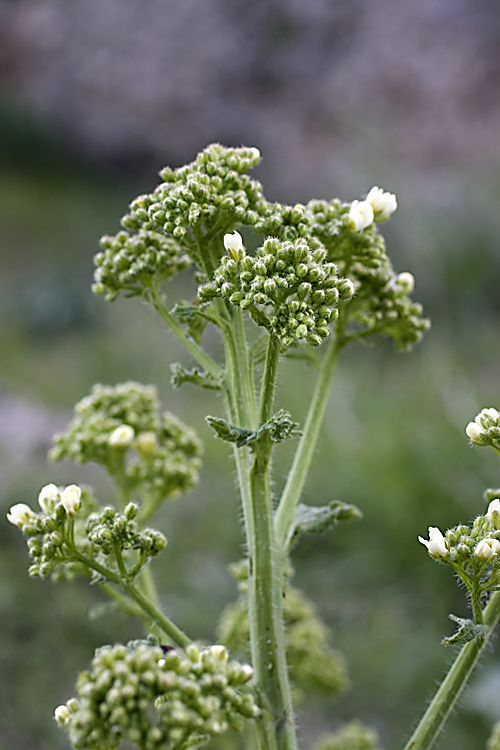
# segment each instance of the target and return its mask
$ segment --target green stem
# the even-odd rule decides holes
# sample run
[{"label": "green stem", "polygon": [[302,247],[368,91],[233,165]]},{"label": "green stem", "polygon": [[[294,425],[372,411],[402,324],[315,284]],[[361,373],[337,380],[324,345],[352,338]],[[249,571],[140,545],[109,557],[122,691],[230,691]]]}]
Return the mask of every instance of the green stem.
[{"label": "green stem", "polygon": [[482,614],[486,630],[485,634],[477,637],[462,648],[410,739],[403,750],[429,750],[437,738],[459,699],[461,693],[472,673],[480,656],[500,618],[500,591],[491,596],[490,600]]},{"label": "green stem", "polygon": [[340,353],[345,343],[343,337],[336,335],[329,343],[323,360],[313,396],[306,419],[303,432],[275,515],[275,527],[277,544],[284,549],[294,513],[302,493],[313,458],[326,408],[331,383]]},{"label": "green stem", "polygon": [[73,558],[77,560],[98,573],[123,591],[150,617],[151,621],[157,624],[165,634],[183,649],[193,641],[156,607],[131,583],[123,579],[111,570],[83,554],[73,545],[68,545]]},{"label": "green stem", "polygon": [[149,299],[151,303],[173,332],[197,362],[216,380],[221,380],[223,376],[222,370],[209,354],[191,338],[181,324],[168,310],[164,304],[159,294],[155,291],[151,291]]}]

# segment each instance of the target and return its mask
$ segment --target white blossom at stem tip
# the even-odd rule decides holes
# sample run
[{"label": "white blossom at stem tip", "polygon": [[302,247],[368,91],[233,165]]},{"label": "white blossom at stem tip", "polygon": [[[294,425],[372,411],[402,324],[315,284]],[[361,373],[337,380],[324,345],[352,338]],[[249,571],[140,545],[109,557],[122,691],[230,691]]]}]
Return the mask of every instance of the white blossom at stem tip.
[{"label": "white blossom at stem tip", "polygon": [[388,219],[397,209],[397,202],[396,195],[385,191],[377,186],[373,186],[366,197],[366,201],[371,204],[374,212],[375,221],[383,221]]},{"label": "white blossom at stem tip", "polygon": [[61,503],[65,509],[69,516],[77,513],[81,505],[81,488],[76,485],[68,485],[61,493]]},{"label": "white blossom at stem tip", "polygon": [[34,512],[30,507],[23,503],[18,503],[11,507],[9,512],[6,516],[8,521],[14,525],[21,527],[26,523],[28,523],[31,518],[34,514]]},{"label": "white blossom at stem tip", "polygon": [[374,213],[372,205],[367,201],[363,201],[353,200],[349,213],[349,220],[351,227],[356,231],[360,231],[373,223],[374,217]]},{"label": "white blossom at stem tip", "polygon": [[235,230],[232,234],[228,234],[224,235],[224,246],[228,254],[237,262],[241,261],[245,256],[245,251],[242,238],[240,234]]},{"label": "white blossom at stem tip", "polygon": [[126,424],[122,424],[113,431],[109,437],[108,442],[111,447],[129,447],[134,439],[135,435],[135,431],[131,426]]},{"label": "white blossom at stem tip", "polygon": [[429,535],[429,540],[426,540],[419,536],[418,540],[427,547],[429,554],[433,557],[439,557],[443,558],[448,556],[448,549],[447,544],[440,530],[436,527],[429,527],[428,531]]},{"label": "white blossom at stem tip", "polygon": [[38,496],[38,503],[42,511],[46,513],[50,513],[53,508],[54,504],[59,500],[59,488],[55,484],[51,483],[42,487]]},{"label": "white blossom at stem tip", "polygon": [[481,439],[483,432],[482,428],[475,422],[469,422],[466,427],[465,431],[471,442],[476,443],[481,443]]},{"label": "white blossom at stem tip", "polygon": [[475,556],[481,561],[486,562],[496,557],[500,549],[500,543],[497,539],[493,538],[487,538],[480,541],[477,545],[474,551]]},{"label": "white blossom at stem tip", "polygon": [[415,279],[413,275],[409,272],[402,272],[397,276],[397,280],[398,286],[402,288],[406,294],[410,294],[414,290],[415,284]]}]

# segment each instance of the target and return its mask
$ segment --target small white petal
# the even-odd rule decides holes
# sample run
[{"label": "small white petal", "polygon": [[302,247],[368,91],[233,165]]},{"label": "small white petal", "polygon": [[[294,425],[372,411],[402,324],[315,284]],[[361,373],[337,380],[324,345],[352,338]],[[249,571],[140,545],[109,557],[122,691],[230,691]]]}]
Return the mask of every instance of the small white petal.
[{"label": "small white petal", "polygon": [[7,513],[7,518],[9,522],[16,526],[21,527],[30,520],[30,518],[34,515],[34,511],[30,507],[23,503],[18,503],[11,507],[9,513]]},{"label": "small white petal", "polygon": [[415,284],[415,279],[413,275],[409,272],[401,272],[397,277],[397,282],[399,286],[403,288],[405,294],[410,294],[414,290]]},{"label": "small white petal", "polygon": [[374,212],[376,221],[383,221],[389,218],[397,209],[397,200],[395,194],[384,192],[381,188],[374,186],[369,192],[366,198],[366,201],[371,204]]},{"label": "small white petal", "polygon": [[467,435],[471,441],[476,442],[480,441],[482,436],[483,432],[482,428],[475,422],[469,422],[465,430]]},{"label": "small white petal", "polygon": [[356,231],[360,231],[370,225],[374,219],[374,213],[372,205],[367,201],[363,201],[353,200],[349,213],[349,220],[352,228]]},{"label": "small white petal", "polygon": [[45,485],[40,491],[38,497],[38,501],[39,505],[43,512],[50,513],[52,509],[54,504],[59,500],[59,488],[55,484],[51,483],[52,484]]},{"label": "small white petal", "polygon": [[491,538],[487,538],[480,541],[477,545],[475,549],[474,553],[476,557],[484,562],[486,562],[496,557],[500,548],[500,543],[497,539]]},{"label": "small white petal", "polygon": [[426,546],[430,555],[434,557],[446,557],[448,554],[448,549],[447,544],[440,530],[436,527],[429,527],[428,531],[429,535],[429,540],[426,540],[419,536],[418,538],[420,542]]},{"label": "small white petal", "polygon": [[111,434],[108,440],[109,445],[113,447],[126,447],[130,446],[135,436],[135,431],[131,426],[126,424],[122,424],[115,429]]},{"label": "small white petal", "polygon": [[55,709],[54,714],[55,719],[60,725],[64,725],[69,717],[70,714],[66,705],[60,705]]},{"label": "small white petal", "polygon": [[76,485],[68,485],[61,493],[61,503],[69,515],[76,514],[80,507],[81,503],[81,488]]}]

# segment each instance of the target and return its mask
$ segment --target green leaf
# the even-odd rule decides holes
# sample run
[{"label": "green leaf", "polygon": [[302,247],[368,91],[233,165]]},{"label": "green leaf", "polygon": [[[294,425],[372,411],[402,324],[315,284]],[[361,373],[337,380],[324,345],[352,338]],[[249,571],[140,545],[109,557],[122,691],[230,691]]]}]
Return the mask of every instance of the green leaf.
[{"label": "green leaf", "polygon": [[221,386],[219,382],[210,376],[210,374],[205,371],[200,371],[195,368],[188,370],[179,363],[173,363],[171,366],[171,383],[174,388],[178,388],[186,382],[205,389],[220,390]]},{"label": "green leaf", "polygon": [[201,341],[203,333],[209,319],[204,310],[198,306],[183,303],[179,303],[173,308],[172,313],[184,324],[185,324],[191,337],[199,344]]},{"label": "green leaf", "polygon": [[449,638],[446,638],[441,641],[441,644],[447,646],[462,646],[473,640],[478,636],[486,634],[487,628],[483,625],[477,625],[473,620],[461,618],[450,613],[449,618],[457,624],[458,628],[455,634]]},{"label": "green leaf", "polygon": [[282,442],[288,438],[297,434],[297,423],[293,422],[289,413],[281,409],[259,428],[254,431],[234,425],[221,418],[209,416],[206,417],[206,420],[216,433],[217,437],[227,442],[236,443],[237,447],[242,447],[246,445],[253,445],[263,438],[265,434],[269,434],[272,443],[277,443]]},{"label": "green leaf", "polygon": [[360,519],[364,516],[356,506],[343,503],[339,501],[332,501],[326,506],[309,506],[305,504],[299,503],[295,511],[294,516],[288,537],[288,545],[296,537],[301,534],[308,533],[317,533],[321,534],[328,531],[340,522]]}]

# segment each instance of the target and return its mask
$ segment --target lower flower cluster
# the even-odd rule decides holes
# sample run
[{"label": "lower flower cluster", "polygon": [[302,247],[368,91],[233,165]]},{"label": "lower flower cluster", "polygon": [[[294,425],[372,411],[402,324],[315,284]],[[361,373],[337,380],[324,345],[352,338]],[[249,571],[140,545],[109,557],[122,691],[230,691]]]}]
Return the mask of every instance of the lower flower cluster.
[{"label": "lower flower cluster", "polygon": [[167,750],[199,743],[230,729],[242,730],[244,719],[258,718],[260,711],[251,693],[245,691],[244,686],[254,674],[250,666],[234,661],[228,661],[228,652],[223,646],[199,647],[193,644],[186,649],[186,656],[147,641],[136,641],[126,645],[105,646],[96,651],[91,671],[80,673],[77,685],[77,696],[55,710],[56,721],[68,731],[72,743],[75,748],[100,748],[116,747],[122,740],[134,744],[142,750]]}]

